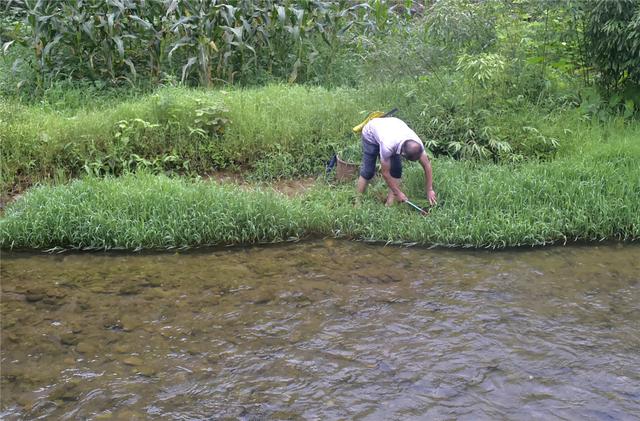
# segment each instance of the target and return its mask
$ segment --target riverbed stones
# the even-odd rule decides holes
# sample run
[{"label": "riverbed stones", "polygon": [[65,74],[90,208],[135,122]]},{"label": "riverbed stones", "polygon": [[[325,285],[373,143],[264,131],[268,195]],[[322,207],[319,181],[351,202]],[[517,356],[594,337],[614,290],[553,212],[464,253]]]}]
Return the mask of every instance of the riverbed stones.
[{"label": "riverbed stones", "polygon": [[75,345],[78,343],[79,339],[76,334],[70,333],[65,333],[60,336],[60,342],[64,345],[70,346],[71,345]]},{"label": "riverbed stones", "polygon": [[259,290],[254,290],[248,293],[248,301],[254,303],[252,304],[261,305],[267,304],[276,299],[276,295],[274,290],[268,289],[257,289]]},{"label": "riverbed stones", "polygon": [[119,420],[125,420],[132,421],[145,420],[149,419],[148,415],[131,409],[123,409],[119,410],[112,414],[112,416],[108,418],[104,418],[102,419]]},{"label": "riverbed stones", "polygon": [[[19,336],[14,332],[10,332],[6,334],[3,339],[5,339],[13,343],[18,343],[19,341]],[[5,328],[6,330],[6,327]]]},{"label": "riverbed stones", "polygon": [[60,349],[59,345],[55,344],[51,341],[47,340],[44,340],[39,342],[31,344],[25,344],[26,348],[30,349],[30,354],[35,355],[40,355],[38,356],[46,355],[52,357],[60,354]]},{"label": "riverbed stones", "polygon": [[85,312],[91,309],[91,305],[89,301],[84,299],[78,299],[77,303],[76,303],[79,310]]},{"label": "riverbed stones", "polygon": [[103,320],[102,324],[104,328],[114,330],[122,330],[122,323],[120,319],[116,317],[107,317]]},{"label": "riverbed stones", "polygon": [[148,301],[152,301],[161,300],[172,296],[172,291],[167,291],[159,287],[149,287],[144,294],[144,299]]},{"label": "riverbed stones", "polygon": [[24,374],[18,365],[8,365],[7,367],[3,367],[1,379],[2,378],[2,382],[7,381],[14,382],[20,378],[25,376]]},{"label": "riverbed stones", "polygon": [[45,298],[45,294],[41,292],[28,292],[25,294],[25,298],[27,302],[34,303],[42,300]]},{"label": "riverbed stones", "polygon": [[125,354],[130,352],[132,350],[131,349],[128,345],[124,344],[117,344],[117,345],[113,347],[113,351],[120,354]]},{"label": "riverbed stones", "polygon": [[69,327],[70,331],[74,334],[78,334],[82,332],[83,331],[83,327],[79,322],[75,321],[70,323],[69,322]]},{"label": "riverbed stones", "polygon": [[142,287],[136,284],[128,284],[120,287],[118,291],[119,296],[120,295],[134,295],[138,294],[142,291]]},{"label": "riverbed stones", "polygon": [[275,259],[269,260],[262,260],[258,263],[250,265],[249,269],[261,277],[270,277],[275,276],[282,273],[282,262]]},{"label": "riverbed stones", "polygon": [[30,394],[19,394],[15,399],[16,403],[26,410],[31,411],[34,406],[36,401],[34,397]]},{"label": "riverbed stones", "polygon": [[133,317],[125,316],[121,319],[120,323],[123,331],[127,332],[131,332],[137,329],[141,326],[141,322]]},{"label": "riverbed stones", "polygon": [[133,279],[135,279],[141,287],[149,288],[158,287],[162,285],[162,281],[159,279],[149,277],[145,277],[141,278],[137,277]]},{"label": "riverbed stones", "polygon": [[140,357],[135,356],[131,356],[123,359],[122,361],[125,365],[134,366],[141,366],[145,363],[144,362]]},{"label": "riverbed stones", "polygon": [[16,319],[14,316],[10,315],[4,315],[3,313],[2,322],[2,328],[6,330],[7,329],[12,327],[16,325]]},{"label": "riverbed stones", "polygon": [[94,285],[92,285],[86,289],[88,290],[86,291],[97,294],[107,294],[112,292],[109,285],[103,284],[98,284]]},{"label": "riverbed stones", "polygon": [[53,390],[49,397],[50,400],[59,401],[75,401],[79,399],[80,391],[80,386],[79,382],[75,381],[64,383]]},{"label": "riverbed stones", "polygon": [[290,343],[295,344],[302,341],[304,337],[303,333],[298,331],[295,331],[291,333],[289,337],[289,341]]},{"label": "riverbed stones", "polygon": [[45,293],[48,297],[57,299],[61,299],[66,297],[66,292],[59,288],[48,288],[45,292]]},{"label": "riverbed stones", "polygon": [[158,371],[154,368],[148,365],[141,365],[137,367],[136,366],[136,370],[137,374],[147,377],[152,377],[156,375]]},{"label": "riverbed stones", "polygon": [[97,352],[97,347],[87,342],[79,342],[76,348],[77,351],[83,354],[89,355],[93,355]]}]

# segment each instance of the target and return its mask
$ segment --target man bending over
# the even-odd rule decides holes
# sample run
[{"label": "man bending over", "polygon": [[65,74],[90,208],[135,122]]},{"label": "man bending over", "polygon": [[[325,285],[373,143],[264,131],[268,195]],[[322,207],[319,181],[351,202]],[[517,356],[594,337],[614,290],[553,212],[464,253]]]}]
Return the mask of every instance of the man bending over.
[{"label": "man bending over", "polygon": [[425,173],[425,188],[427,197],[431,205],[436,205],[436,195],[433,189],[431,164],[426,153],[422,142],[415,132],[408,127],[402,120],[393,117],[371,119],[362,129],[362,140],[363,156],[357,190],[360,194],[364,193],[370,180],[374,176],[377,157],[380,156],[382,175],[390,190],[386,202],[387,207],[391,205],[396,201],[401,202],[407,201],[407,197],[400,189],[400,181],[402,173],[402,166],[401,157],[413,161],[419,161]]}]

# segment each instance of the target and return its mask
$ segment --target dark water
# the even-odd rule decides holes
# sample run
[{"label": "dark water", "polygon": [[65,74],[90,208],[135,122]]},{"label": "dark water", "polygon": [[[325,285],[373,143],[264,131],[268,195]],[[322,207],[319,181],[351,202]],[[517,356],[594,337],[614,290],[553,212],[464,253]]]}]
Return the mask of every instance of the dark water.
[{"label": "dark water", "polygon": [[276,247],[152,255],[28,255],[2,254],[2,296],[1,419],[311,419],[467,419],[575,419],[620,420],[640,418],[640,247],[628,245],[544,249],[500,252],[476,252],[394,248],[330,241]]}]

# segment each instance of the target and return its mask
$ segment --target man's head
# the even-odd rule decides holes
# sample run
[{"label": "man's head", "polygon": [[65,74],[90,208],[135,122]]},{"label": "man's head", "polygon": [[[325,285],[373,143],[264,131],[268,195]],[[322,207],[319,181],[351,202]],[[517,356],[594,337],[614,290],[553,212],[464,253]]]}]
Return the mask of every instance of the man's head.
[{"label": "man's head", "polygon": [[401,150],[401,155],[407,159],[411,161],[415,161],[419,160],[423,152],[423,146],[418,142],[414,140],[408,140],[403,143]]}]

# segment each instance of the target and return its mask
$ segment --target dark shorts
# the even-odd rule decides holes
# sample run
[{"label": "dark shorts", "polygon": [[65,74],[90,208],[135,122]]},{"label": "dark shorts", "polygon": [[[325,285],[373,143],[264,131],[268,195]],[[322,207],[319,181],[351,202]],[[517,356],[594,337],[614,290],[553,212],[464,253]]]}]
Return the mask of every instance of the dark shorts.
[{"label": "dark shorts", "polygon": [[[375,171],[376,163],[380,153],[379,146],[376,144],[371,143],[362,138],[362,148],[363,154],[362,163],[360,171],[360,174],[364,179],[369,180],[375,175]],[[400,179],[402,174],[402,164],[400,155],[393,155],[390,160],[391,164],[390,172],[392,177]]]}]

